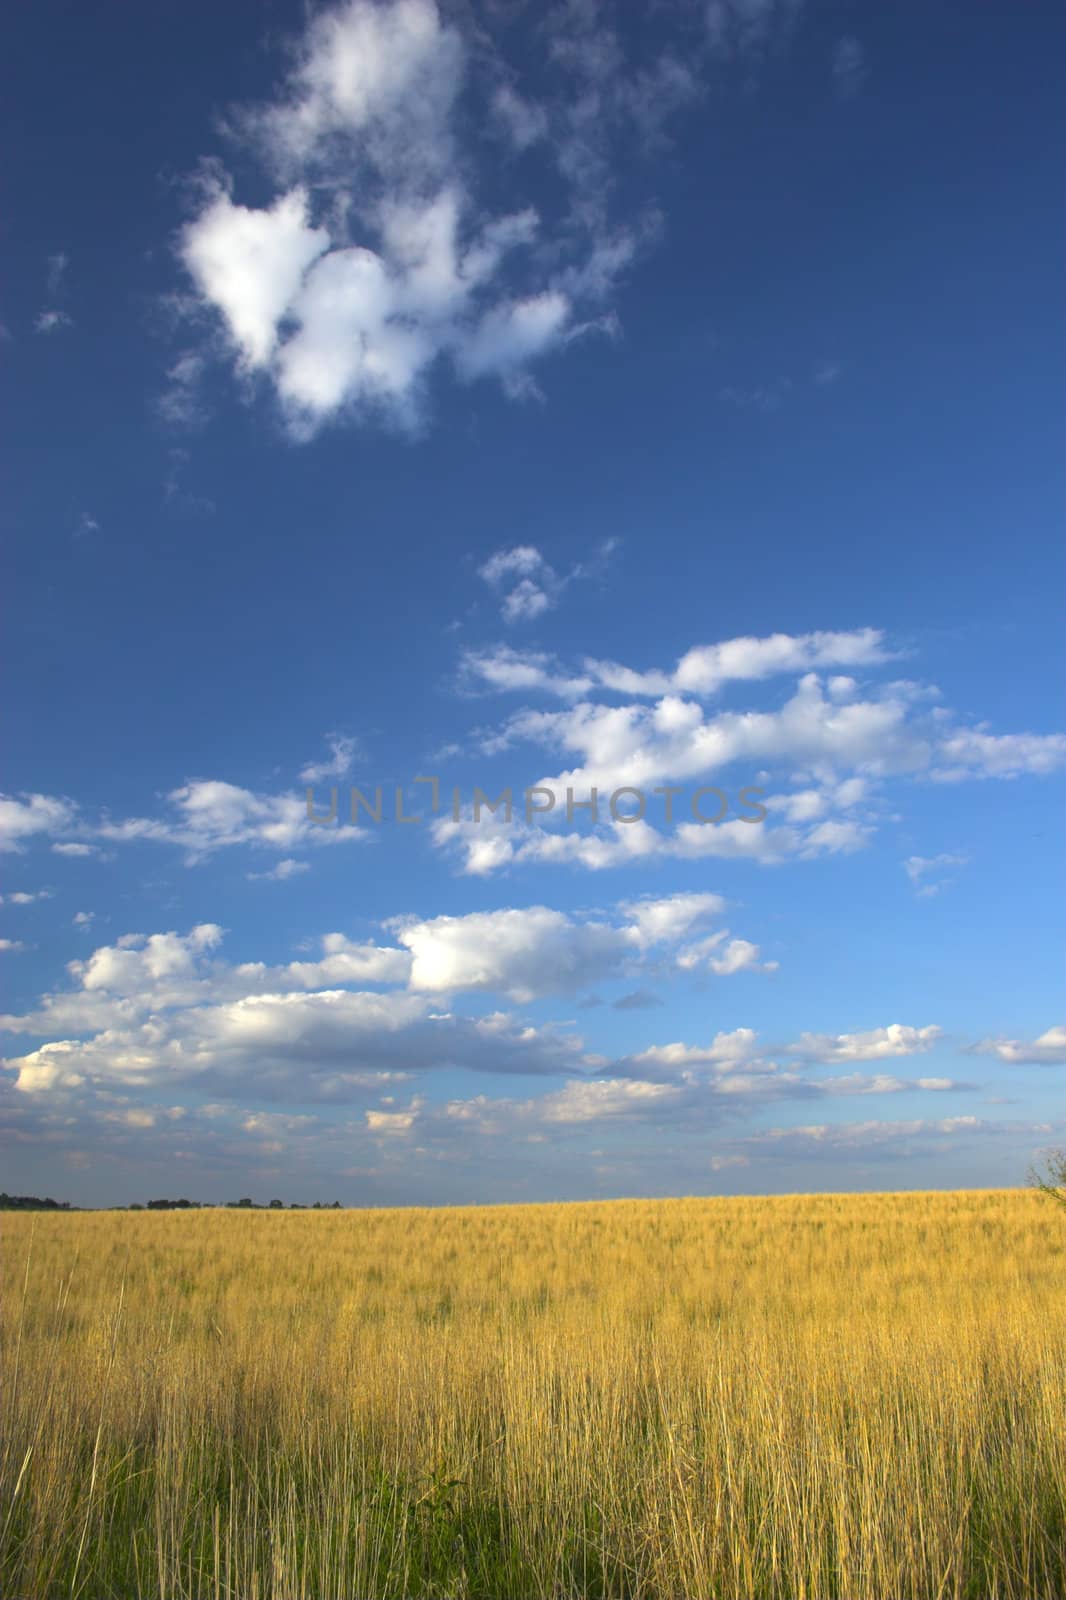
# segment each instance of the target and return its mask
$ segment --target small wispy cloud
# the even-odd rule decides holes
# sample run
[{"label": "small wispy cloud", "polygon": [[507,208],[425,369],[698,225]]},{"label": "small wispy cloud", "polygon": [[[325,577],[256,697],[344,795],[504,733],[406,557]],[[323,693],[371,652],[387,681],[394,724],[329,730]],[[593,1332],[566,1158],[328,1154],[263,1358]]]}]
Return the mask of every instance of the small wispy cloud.
[{"label": "small wispy cloud", "polygon": [[285,858],[277,863],[272,869],[261,872],[251,872],[246,875],[250,881],[284,881],[309,870],[309,863],[293,858]]},{"label": "small wispy cloud", "polygon": [[46,257],[46,286],[50,297],[54,298],[59,291],[69,263],[69,258],[64,252],[56,252]]},{"label": "small wispy cloud", "polygon": [[51,335],[73,325],[71,317],[64,311],[52,308],[41,311],[34,322],[34,331],[40,334]]},{"label": "small wispy cloud", "polygon": [[928,898],[935,896],[953,881],[956,870],[968,864],[970,858],[960,854],[942,853],[928,858],[916,855],[908,858],[902,863],[905,871],[919,897]]},{"label": "small wispy cloud", "polygon": [[326,735],[330,755],[320,761],[307,763],[301,770],[300,777],[304,784],[313,785],[331,778],[341,778],[348,774],[359,751],[358,740],[348,735],[333,733]]},{"label": "small wispy cloud", "polygon": [[567,573],[560,575],[536,546],[520,545],[497,550],[478,568],[479,576],[500,596],[501,618],[509,624],[532,620],[557,606],[566,588],[575,581],[597,577],[602,574],[620,542],[614,538],[602,541],[590,559],[576,564]]},{"label": "small wispy cloud", "polygon": [[742,410],[752,410],[762,412],[771,412],[779,409],[793,388],[792,380],[786,377],[779,377],[764,384],[748,387],[725,386],[719,392],[719,398],[724,402]]},{"label": "small wispy cloud", "polygon": [[849,98],[858,93],[867,75],[866,57],[864,48],[858,39],[852,35],[845,35],[835,45],[832,60],[832,73],[837,92],[843,98]]},{"label": "small wispy cloud", "polygon": [[156,402],[156,410],[161,419],[172,426],[189,429],[200,426],[207,420],[207,408],[203,397],[202,382],[206,366],[205,358],[194,351],[184,351],[167,370],[165,387]]}]

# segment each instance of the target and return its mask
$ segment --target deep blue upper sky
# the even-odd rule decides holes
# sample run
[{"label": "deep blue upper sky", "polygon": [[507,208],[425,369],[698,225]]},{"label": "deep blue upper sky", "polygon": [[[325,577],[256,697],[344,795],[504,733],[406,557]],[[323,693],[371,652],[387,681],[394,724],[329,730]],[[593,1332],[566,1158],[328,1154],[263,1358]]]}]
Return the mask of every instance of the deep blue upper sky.
[{"label": "deep blue upper sky", "polygon": [[[1062,1130],[1062,543],[1063,19],[1060,6],[823,5],[751,0],[654,7],[390,4],[73,7],[42,0],[9,29],[3,303],[7,485],[2,516],[9,590],[1,927],[8,1033],[0,1091],[5,1187],[102,1202],[158,1192],[329,1194],[360,1202],[1015,1182]],[[328,830],[306,824],[304,791],[404,786],[409,811],[426,809],[425,773],[447,790],[437,819]],[[566,788],[679,786],[674,823],[652,796],[643,828],[561,818]],[[517,796],[512,825],[467,817],[474,784]],[[732,803],[723,827],[691,823],[691,792],[714,783]],[[521,792],[544,779],[558,789],[557,815],[524,825]],[[734,798],[747,783],[764,791],[766,822],[738,824]]]}]

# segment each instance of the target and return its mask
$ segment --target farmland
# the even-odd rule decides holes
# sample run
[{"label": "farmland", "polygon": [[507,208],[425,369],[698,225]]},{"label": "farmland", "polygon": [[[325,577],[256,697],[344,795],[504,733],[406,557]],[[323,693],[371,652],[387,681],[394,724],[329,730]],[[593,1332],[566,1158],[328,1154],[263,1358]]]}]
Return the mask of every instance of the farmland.
[{"label": "farmland", "polygon": [[3,1434],[0,1446],[0,1593],[8,1600],[73,1595],[308,1600],[312,1597],[692,1597],[915,1598],[1056,1596],[1066,1589],[1066,1218],[1032,1191],[1002,1191],[356,1211],[14,1214],[3,1217]]}]

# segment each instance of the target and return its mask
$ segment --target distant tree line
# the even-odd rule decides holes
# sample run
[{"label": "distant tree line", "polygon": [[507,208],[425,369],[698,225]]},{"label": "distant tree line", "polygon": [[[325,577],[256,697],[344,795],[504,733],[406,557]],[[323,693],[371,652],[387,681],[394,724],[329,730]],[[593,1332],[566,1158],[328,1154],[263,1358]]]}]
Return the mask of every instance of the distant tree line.
[{"label": "distant tree line", "polygon": [[[222,1208],[227,1209],[264,1209],[279,1210],[286,1209],[285,1203],[280,1199],[272,1199],[267,1206],[258,1205],[248,1196],[235,1201],[225,1202],[220,1207],[211,1202],[199,1202],[185,1198],[173,1199],[162,1198],[149,1200],[145,1205],[135,1202],[128,1207],[116,1207],[112,1209],[146,1210],[173,1210]],[[341,1209],[341,1203],[337,1200],[330,1203],[318,1201],[309,1206],[296,1202],[290,1203],[287,1209]]]},{"label": "distant tree line", "polygon": [[[183,1197],[178,1199],[162,1198],[149,1199],[145,1204],[134,1202],[127,1206],[114,1206],[106,1209],[140,1211],[144,1210],[161,1211],[198,1209],[238,1209],[303,1210],[342,1209],[340,1201],[326,1202],[316,1201],[309,1205],[293,1202],[287,1205],[280,1198],[271,1199],[267,1205],[260,1205],[248,1197],[224,1203],[201,1202]],[[11,1195],[3,1191],[0,1195],[0,1210],[45,1211],[67,1211],[85,1209],[73,1206],[67,1201],[57,1201],[50,1197]]]}]

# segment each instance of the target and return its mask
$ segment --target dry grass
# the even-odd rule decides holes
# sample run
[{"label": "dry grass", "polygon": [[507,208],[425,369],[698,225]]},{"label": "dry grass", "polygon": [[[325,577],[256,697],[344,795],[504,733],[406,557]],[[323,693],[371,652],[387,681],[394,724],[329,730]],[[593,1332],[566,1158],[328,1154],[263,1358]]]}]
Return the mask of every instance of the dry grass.
[{"label": "dry grass", "polygon": [[3,1218],[3,1441],[0,1462],[0,1592],[6,1600],[73,1595],[299,1600],[303,1597],[788,1597],[797,1600],[1052,1596],[1066,1595],[1066,1281],[1063,1216],[1030,1191],[326,1213],[93,1214]]}]

